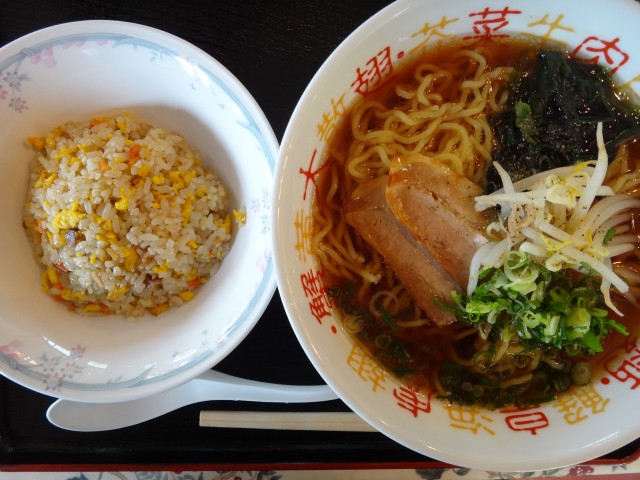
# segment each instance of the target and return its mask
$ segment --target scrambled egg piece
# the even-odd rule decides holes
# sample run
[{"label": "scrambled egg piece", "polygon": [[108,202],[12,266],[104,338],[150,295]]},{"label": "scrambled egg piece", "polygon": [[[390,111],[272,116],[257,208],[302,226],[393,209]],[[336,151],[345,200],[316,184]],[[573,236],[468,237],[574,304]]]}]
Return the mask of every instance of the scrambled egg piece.
[{"label": "scrambled egg piece", "polygon": [[81,220],[86,217],[86,214],[78,211],[78,202],[74,202],[71,208],[62,210],[56,214],[54,218],[51,223],[54,228],[59,229],[67,229],[76,228]]},{"label": "scrambled egg piece", "polygon": [[194,195],[188,195],[182,207],[181,212],[182,220],[182,224],[186,226],[189,222],[193,208],[192,202],[194,199]]},{"label": "scrambled egg piece", "polygon": [[186,291],[182,291],[177,294],[182,300],[186,302],[190,301],[195,297],[195,293],[193,291],[189,290],[184,290]]},{"label": "scrambled egg piece", "polygon": [[164,185],[165,184],[165,180],[164,176],[160,175],[152,175],[151,179],[152,183],[158,186]]},{"label": "scrambled egg piece", "polygon": [[230,215],[227,214],[223,220],[216,220],[215,222],[216,226],[220,227],[225,229],[226,233],[230,233],[231,231],[231,219]]},{"label": "scrambled egg piece", "polygon": [[246,212],[233,209],[233,214],[235,218],[239,225],[243,225],[246,224]]},{"label": "scrambled egg piece", "polygon": [[134,270],[136,263],[138,260],[138,255],[135,249],[131,247],[121,247],[124,257],[124,265],[126,270],[130,272]]}]

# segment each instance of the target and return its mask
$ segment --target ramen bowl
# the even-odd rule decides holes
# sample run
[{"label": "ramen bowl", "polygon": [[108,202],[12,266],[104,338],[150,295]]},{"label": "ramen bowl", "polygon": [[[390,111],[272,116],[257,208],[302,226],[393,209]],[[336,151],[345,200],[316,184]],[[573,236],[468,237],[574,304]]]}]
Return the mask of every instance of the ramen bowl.
[{"label": "ramen bowl", "polygon": [[[235,77],[215,59],[185,41],[161,31],[135,24],[107,21],[88,21],[57,25],[28,35],[0,48],[0,143],[3,153],[0,163],[2,199],[0,213],[4,227],[0,236],[3,269],[0,278],[0,373],[27,388],[50,396],[89,402],[113,402],[140,398],[175,387],[211,368],[228,354],[245,337],[259,319],[276,289],[271,255],[270,226],[271,183],[278,143],[259,106]],[[85,316],[71,311],[43,291],[40,271],[23,228],[22,212],[28,185],[29,165],[36,152],[25,143],[28,136],[43,136],[62,123],[125,113],[142,122],[176,132],[200,153],[204,166],[215,171],[228,192],[229,206],[246,214],[246,221],[233,228],[230,247],[220,266],[196,292],[194,299],[158,315],[146,314],[131,320],[123,315]]]},{"label": "ramen bowl", "polygon": [[629,88],[636,103],[639,90],[640,50],[634,36],[640,16],[640,5],[635,1],[618,0],[605,3],[597,1],[489,1],[477,4],[463,0],[441,1],[399,0],[372,17],[344,41],[323,64],[300,99],[284,135],[275,176],[273,233],[277,243],[274,253],[278,287],[293,328],[306,353],[323,378],[348,406],[382,433],[401,444],[428,457],[456,465],[494,471],[522,471],[541,470],[589,461],[629,443],[640,435],[640,422],[634,413],[640,394],[638,348],[633,334],[618,348],[610,350],[589,385],[572,389],[552,401],[535,403],[526,406],[490,409],[444,402],[432,391],[420,389],[392,375],[348,333],[328,291],[327,273],[313,251],[314,218],[312,210],[329,146],[349,106],[393,80],[403,62],[441,41],[456,38],[469,42],[500,42],[510,38],[544,39],[565,45],[571,53],[608,67],[619,84]]}]

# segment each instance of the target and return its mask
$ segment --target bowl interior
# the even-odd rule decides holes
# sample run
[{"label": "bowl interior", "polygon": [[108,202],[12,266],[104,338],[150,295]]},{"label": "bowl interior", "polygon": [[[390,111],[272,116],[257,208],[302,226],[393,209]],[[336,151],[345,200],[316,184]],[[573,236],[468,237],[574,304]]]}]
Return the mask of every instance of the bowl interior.
[{"label": "bowl interior", "polygon": [[[0,146],[5,153],[0,161],[0,216],[5,224],[0,240],[2,271],[0,278],[0,321],[3,327],[0,342],[0,372],[25,386],[52,395],[86,401],[116,401],[140,397],[174,386],[210,368],[232,350],[252,328],[268,304],[276,287],[271,258],[270,223],[271,183],[277,149],[275,137],[261,110],[243,86],[218,62],[182,40],[154,29],[118,22],[90,21],[61,25],[33,33],[0,49]],[[41,291],[39,271],[22,228],[22,208],[27,186],[28,166],[33,154],[24,141],[28,135],[43,135],[62,122],[125,112],[142,121],[178,132],[200,152],[206,165],[215,170],[229,191],[232,208],[245,209],[248,221],[234,233],[231,250],[209,282],[202,286],[193,301],[157,317],[147,316],[131,322],[119,316],[87,318],[72,314]]]},{"label": "bowl interior", "polygon": [[346,39],[322,66],[303,95],[284,135],[276,175],[274,218],[275,256],[278,286],[293,328],[308,356],[325,380],[353,410],[389,437],[414,450],[446,462],[486,470],[541,470],[589,460],[626,444],[640,435],[640,420],[628,417],[638,400],[638,364],[635,334],[606,360],[603,372],[590,386],[580,388],[554,402],[523,408],[494,411],[446,404],[428,395],[414,391],[383,370],[374,358],[357,345],[345,331],[325,293],[322,272],[309,247],[316,176],[323,165],[331,135],[349,105],[393,74],[397,65],[425,47],[450,37],[485,38],[494,42],[511,36],[552,39],[564,43],[575,53],[608,66],[615,72],[617,82],[639,92],[640,50],[635,39],[635,26],[640,18],[640,6],[634,1],[619,0],[610,2],[568,2],[511,0],[504,2],[490,0],[478,5],[464,0],[438,1],[400,0],[377,14]]}]

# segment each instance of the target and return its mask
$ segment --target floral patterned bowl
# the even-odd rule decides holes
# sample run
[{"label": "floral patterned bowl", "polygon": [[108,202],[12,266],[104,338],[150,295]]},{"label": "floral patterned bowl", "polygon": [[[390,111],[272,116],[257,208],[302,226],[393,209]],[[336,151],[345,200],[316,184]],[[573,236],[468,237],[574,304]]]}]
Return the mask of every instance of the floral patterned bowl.
[{"label": "floral patterned bowl", "polygon": [[[103,21],[87,21],[54,26],[28,35],[0,48],[0,209],[3,227],[0,237],[0,372],[21,385],[51,396],[90,402],[112,402],[144,397],[174,387],[204,372],[222,359],[245,337],[258,320],[275,292],[275,277],[271,255],[270,220],[272,178],[278,146],[274,133],[257,103],[233,75],[209,55],[182,40],[164,32],[130,23]],[[205,164],[214,168],[228,189],[234,205],[246,209],[247,223],[234,235],[232,246],[222,265],[191,302],[156,317],[142,317],[134,323],[115,315],[91,319],[69,312],[42,292],[39,271],[21,225],[31,151],[24,142],[28,135],[42,135],[67,120],[83,120],[99,114],[112,114],[129,111],[134,117],[177,132],[202,153]]]},{"label": "floral patterned bowl", "polygon": [[640,45],[637,41],[640,5],[632,0],[538,0],[485,0],[473,3],[467,0],[399,0],[371,18],[342,43],[319,70],[301,98],[284,135],[276,175],[273,235],[277,241],[274,251],[278,287],[295,333],[316,369],[346,404],[382,433],[414,450],[441,461],[484,470],[539,470],[573,464],[595,458],[624,445],[640,436],[640,418],[636,413],[640,395],[640,346],[636,335],[629,336],[626,343],[608,354],[604,368],[591,385],[573,390],[555,402],[521,408],[488,411],[479,408],[450,405],[401,383],[387,372],[346,333],[327,296],[323,272],[309,248],[315,182],[326,155],[328,143],[347,106],[393,73],[399,60],[416,49],[452,35],[496,41],[513,35],[549,38],[565,43],[577,54],[610,67],[620,83],[640,93]]}]

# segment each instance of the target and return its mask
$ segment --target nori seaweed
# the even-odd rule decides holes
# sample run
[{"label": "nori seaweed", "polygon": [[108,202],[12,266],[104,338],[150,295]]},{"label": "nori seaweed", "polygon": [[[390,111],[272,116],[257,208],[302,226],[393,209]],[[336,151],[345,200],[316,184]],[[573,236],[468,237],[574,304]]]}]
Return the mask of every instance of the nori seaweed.
[{"label": "nori seaweed", "polygon": [[[490,118],[497,144],[493,159],[502,165],[514,181],[548,169],[569,165],[597,157],[596,127],[598,122],[602,122],[605,143],[610,159],[621,144],[640,133],[640,111],[614,84],[607,68],[593,63],[580,60],[558,51],[543,50],[536,53],[534,58],[523,58],[510,85],[509,101],[502,110]],[[489,167],[485,191],[491,192],[503,186],[495,168]]]}]

